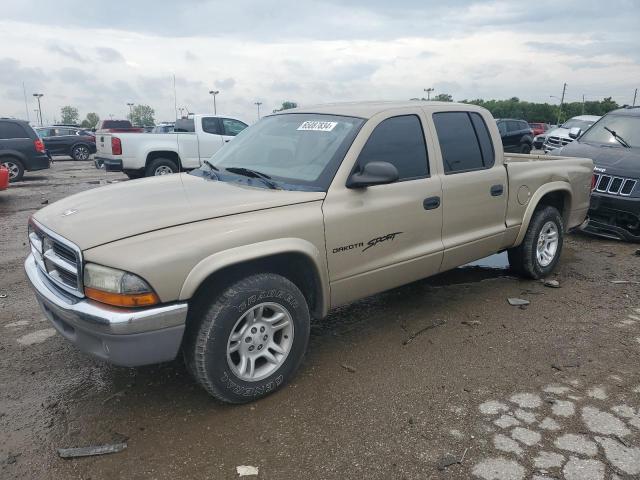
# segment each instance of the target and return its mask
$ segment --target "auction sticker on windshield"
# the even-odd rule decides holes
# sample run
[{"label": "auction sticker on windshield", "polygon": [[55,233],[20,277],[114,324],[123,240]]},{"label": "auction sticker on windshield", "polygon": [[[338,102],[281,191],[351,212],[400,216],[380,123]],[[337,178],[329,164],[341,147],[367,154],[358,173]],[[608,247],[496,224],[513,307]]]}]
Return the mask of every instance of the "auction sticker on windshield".
[{"label": "auction sticker on windshield", "polygon": [[332,131],[337,124],[337,122],[319,121],[305,121],[296,129],[302,131],[320,131],[327,132]]}]

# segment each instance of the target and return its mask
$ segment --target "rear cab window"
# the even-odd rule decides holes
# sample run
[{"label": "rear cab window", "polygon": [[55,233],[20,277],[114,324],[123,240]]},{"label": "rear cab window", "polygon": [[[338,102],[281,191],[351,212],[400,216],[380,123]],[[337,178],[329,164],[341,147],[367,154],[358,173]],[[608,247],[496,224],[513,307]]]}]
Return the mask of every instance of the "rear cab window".
[{"label": "rear cab window", "polygon": [[429,177],[428,157],[422,125],[417,115],[403,115],[386,119],[376,126],[359,154],[355,169],[361,171],[364,166],[370,162],[381,161],[391,163],[397,168],[399,175],[399,181],[403,181]]},{"label": "rear cab window", "polygon": [[440,147],[445,174],[453,174],[491,168],[495,162],[495,152],[488,128],[481,115],[475,112],[455,111],[457,112],[440,112],[432,114]]}]

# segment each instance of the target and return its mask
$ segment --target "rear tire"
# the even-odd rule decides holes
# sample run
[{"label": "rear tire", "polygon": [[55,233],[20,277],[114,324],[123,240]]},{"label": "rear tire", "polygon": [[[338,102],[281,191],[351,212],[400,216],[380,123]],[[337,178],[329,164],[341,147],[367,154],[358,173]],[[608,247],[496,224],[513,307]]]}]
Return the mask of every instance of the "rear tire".
[{"label": "rear tire", "polygon": [[198,306],[197,300],[193,306],[195,319],[186,331],[183,351],[187,368],[203,388],[213,396],[224,402],[238,404],[250,402],[272,393],[285,385],[294,375],[300,365],[306,350],[310,331],[310,316],[308,306],[302,293],[291,281],[277,274],[262,273],[245,278],[234,283],[209,302]]},{"label": "rear tire", "polygon": [[71,156],[74,160],[79,161],[84,161],[89,159],[90,155],[90,151],[88,147],[84,145],[77,145],[73,147],[71,152]]},{"label": "rear tire", "polygon": [[165,158],[156,158],[149,163],[146,168],[145,175],[148,176],[158,176],[170,174],[180,172],[177,163],[173,160]]},{"label": "rear tire", "polygon": [[1,159],[0,162],[6,166],[9,171],[9,179],[10,183],[18,182],[23,179],[24,173],[24,167],[20,161],[15,158],[11,157],[9,158]]},{"label": "rear tire", "polygon": [[511,269],[522,276],[534,279],[539,279],[548,276],[555,268],[559,260],[563,244],[564,228],[562,217],[556,208],[551,206],[545,206],[537,209],[533,214],[523,241],[519,246],[508,250],[508,256]]},{"label": "rear tire", "polygon": [[528,154],[531,152],[532,148],[533,147],[529,144],[526,143],[522,145],[520,149],[522,154]]}]

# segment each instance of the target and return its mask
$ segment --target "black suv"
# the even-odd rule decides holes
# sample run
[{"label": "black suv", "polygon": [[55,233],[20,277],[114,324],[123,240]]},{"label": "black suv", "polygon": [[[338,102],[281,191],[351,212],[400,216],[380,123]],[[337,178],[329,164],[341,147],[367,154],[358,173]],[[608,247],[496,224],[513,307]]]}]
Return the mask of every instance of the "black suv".
[{"label": "black suv", "polygon": [[610,112],[595,123],[581,136],[578,128],[569,131],[570,137],[578,139],[553,152],[564,156],[592,158],[595,164],[592,194],[587,224],[583,226],[584,230],[604,237],[640,242],[640,107],[618,109]]},{"label": "black suv", "polygon": [[93,133],[83,129],[66,126],[56,126],[47,127],[37,127],[36,130],[39,136],[43,139],[46,149],[50,155],[61,155],[70,156],[75,160],[88,160],[91,154],[96,153],[95,135]]},{"label": "black suv", "polygon": [[511,119],[495,119],[502,139],[504,152],[523,153],[527,154],[531,152],[533,143],[533,131],[527,122],[523,120]]},{"label": "black suv", "polygon": [[0,163],[5,164],[9,170],[9,175],[10,183],[21,180],[25,171],[32,171],[46,169],[50,167],[50,158],[46,152],[44,144],[28,122],[14,119],[0,118]]}]

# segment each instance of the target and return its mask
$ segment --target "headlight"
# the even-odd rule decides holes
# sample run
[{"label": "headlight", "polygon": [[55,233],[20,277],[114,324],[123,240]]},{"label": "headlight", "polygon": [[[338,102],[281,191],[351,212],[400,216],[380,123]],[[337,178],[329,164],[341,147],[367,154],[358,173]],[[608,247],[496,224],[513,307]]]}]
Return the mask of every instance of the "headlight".
[{"label": "headlight", "polygon": [[134,307],[156,305],[160,300],[149,284],[141,278],[129,272],[89,263],[84,268],[84,290],[87,297],[102,303],[122,307]]}]

